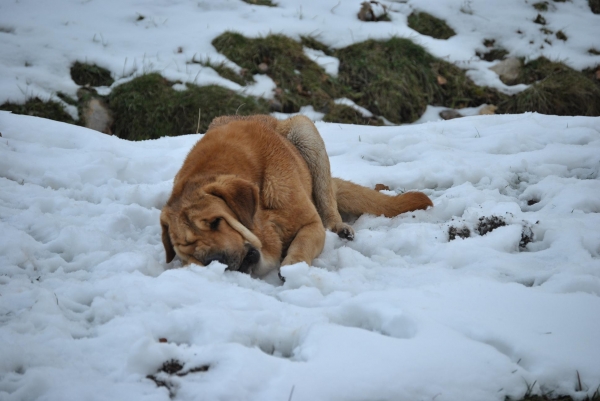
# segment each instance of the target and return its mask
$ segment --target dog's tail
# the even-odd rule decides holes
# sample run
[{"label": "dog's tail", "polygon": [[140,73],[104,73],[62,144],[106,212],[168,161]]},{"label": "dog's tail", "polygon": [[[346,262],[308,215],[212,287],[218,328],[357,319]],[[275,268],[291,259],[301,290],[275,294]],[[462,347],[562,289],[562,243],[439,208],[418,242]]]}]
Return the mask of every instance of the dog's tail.
[{"label": "dog's tail", "polygon": [[372,189],[361,186],[348,181],[337,178],[333,178],[334,189],[336,194],[337,204],[339,212],[352,215],[359,216],[363,214],[383,215],[387,217],[393,217],[405,212],[421,209],[426,209],[433,204],[429,198],[424,194],[420,192],[408,192],[394,196],[389,196]]}]

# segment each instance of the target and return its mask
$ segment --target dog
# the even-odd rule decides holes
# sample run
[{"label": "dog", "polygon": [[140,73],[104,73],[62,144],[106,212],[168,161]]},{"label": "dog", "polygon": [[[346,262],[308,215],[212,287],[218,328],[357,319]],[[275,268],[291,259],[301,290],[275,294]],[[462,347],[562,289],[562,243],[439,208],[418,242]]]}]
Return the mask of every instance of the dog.
[{"label": "dog", "polygon": [[225,264],[228,269],[262,277],[281,266],[304,262],[310,265],[323,249],[326,229],[336,232],[342,239],[353,240],[355,233],[351,226],[342,221],[341,214],[358,216],[366,213],[391,217],[406,212],[433,206],[431,201],[424,193],[412,192],[392,196],[340,179],[331,177],[329,161],[323,140],[311,120],[304,116],[297,116],[281,121],[266,115],[251,116],[226,116],[214,118],[205,134],[192,148],[175,178],[171,195],[161,212],[160,221],[167,264],[178,256],[184,264],[194,263],[205,266],[215,261]]}]

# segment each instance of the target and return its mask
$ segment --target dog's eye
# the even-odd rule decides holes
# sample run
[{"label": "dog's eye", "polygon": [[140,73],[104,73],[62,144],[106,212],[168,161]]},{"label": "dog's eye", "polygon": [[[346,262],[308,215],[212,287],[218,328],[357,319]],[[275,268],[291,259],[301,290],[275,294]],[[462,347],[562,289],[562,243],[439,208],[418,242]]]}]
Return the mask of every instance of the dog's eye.
[{"label": "dog's eye", "polygon": [[210,222],[210,229],[214,231],[216,231],[218,229],[221,219],[222,218],[215,218],[214,220]]}]

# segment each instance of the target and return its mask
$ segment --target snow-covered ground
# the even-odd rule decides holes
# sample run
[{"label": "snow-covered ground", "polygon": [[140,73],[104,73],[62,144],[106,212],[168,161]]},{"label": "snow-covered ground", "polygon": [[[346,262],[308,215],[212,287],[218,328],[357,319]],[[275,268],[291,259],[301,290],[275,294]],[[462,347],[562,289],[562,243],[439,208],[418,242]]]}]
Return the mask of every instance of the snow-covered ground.
[{"label": "snow-covered ground", "polygon": [[[357,239],[349,243],[328,232],[324,253],[310,266],[303,264],[284,267],[285,285],[274,276],[262,281],[215,263],[207,267],[166,265],[158,221],[160,210],[170,193],[173,177],[200,134],[133,143],[70,125],[0,111],[0,400],[7,400],[189,400],[504,400],[506,396],[520,398],[530,389],[535,393],[569,394],[578,399],[595,392],[600,383],[600,118],[543,116],[538,114],[466,117],[458,120],[399,127],[371,127],[318,123],[332,161],[333,174],[364,185],[387,184],[393,192],[417,188],[432,197],[435,207],[392,218],[362,215],[354,224]],[[507,224],[481,236],[476,230],[481,218],[501,217]],[[471,237],[449,241],[449,227],[469,228]],[[172,358],[182,365],[171,364],[171,374],[157,371]],[[521,248],[522,237],[533,240]]]},{"label": "snow-covered ground", "polygon": [[[170,193],[173,177],[200,134],[133,143],[74,126],[0,111],[0,400],[11,400],[271,400],[499,400],[522,397],[527,391],[584,398],[600,387],[600,118],[542,116],[537,114],[467,117],[452,121],[383,128],[317,123],[327,145],[334,175],[365,185],[387,184],[393,193],[417,188],[432,197],[435,207],[393,218],[363,216],[354,222],[356,241],[344,242],[329,232],[323,254],[312,264],[283,267],[284,285],[274,276],[261,281],[214,264],[208,267],[165,265],[158,221],[160,210]],[[216,83],[244,93],[269,96],[275,84],[264,75],[249,89],[222,78],[212,69],[188,61],[195,59],[225,60],[209,42],[227,29],[254,36],[281,32],[293,37],[312,34],[336,49],[370,38],[410,37],[436,55],[465,67],[476,82],[510,92],[524,87],[507,88],[474,53],[484,50],[483,39],[494,39],[514,56],[533,58],[543,55],[580,69],[600,64],[600,56],[587,53],[591,47],[599,51],[600,17],[591,13],[586,0],[547,3],[546,28],[567,34],[566,43],[541,32],[532,1],[455,0],[388,2],[392,22],[365,23],[355,19],[361,1],[331,0],[276,0],[278,7],[253,6],[238,0],[95,0],[21,0],[0,2],[0,101],[22,102],[33,96],[57,100],[58,91],[74,96],[77,88],[68,75],[73,61],[87,61],[109,68],[118,84],[144,72],[159,71],[169,79],[202,84]],[[448,40],[435,40],[407,28],[406,17],[415,9],[442,17],[458,34]],[[338,61],[307,48],[306,52],[334,76]],[[507,224],[483,235],[476,228],[493,215]],[[469,229],[470,238],[449,240],[449,228]],[[430,107],[421,121],[436,119],[439,109]],[[317,120],[323,116],[309,107],[303,111]]]},{"label": "snow-covered ground", "polygon": [[[255,6],[239,0],[101,0],[5,0],[0,3],[0,104],[9,101],[21,103],[33,96],[63,102],[56,95],[59,91],[74,97],[78,87],[70,78],[69,68],[76,61],[94,63],[109,69],[117,85],[135,76],[155,71],[174,81],[190,82],[202,85],[214,83],[248,94],[269,97],[276,85],[266,76],[257,76],[257,83],[245,88],[219,76],[214,70],[190,61],[209,59],[216,63],[226,61],[235,69],[240,69],[216,51],[210,41],[229,29],[253,37],[276,32],[298,39],[300,35],[313,36],[335,49],[369,39],[386,39],[392,36],[408,37],[427,48],[433,55],[455,63],[468,71],[468,75],[478,84],[493,87],[507,93],[514,93],[525,89],[526,85],[507,86],[488,68],[496,63],[479,59],[475,53],[487,51],[483,40],[495,40],[495,45],[509,51],[509,56],[535,59],[542,55],[552,60],[561,61],[579,70],[600,64],[600,55],[587,53],[591,48],[600,51],[600,15],[592,14],[587,0],[547,1],[548,10],[542,13],[533,7],[534,0],[423,0],[381,1],[389,10],[390,22],[363,22],[356,17],[362,0],[275,0],[277,7]],[[418,33],[407,26],[407,17],[414,11],[426,11],[446,21],[458,33],[447,40],[439,40]],[[328,73],[336,75],[338,60],[308,49],[307,54],[322,64]],[[533,23],[538,14],[542,14],[547,24]],[[559,30],[567,36],[566,42],[555,37]],[[63,103],[73,115],[77,114],[75,107]]]}]

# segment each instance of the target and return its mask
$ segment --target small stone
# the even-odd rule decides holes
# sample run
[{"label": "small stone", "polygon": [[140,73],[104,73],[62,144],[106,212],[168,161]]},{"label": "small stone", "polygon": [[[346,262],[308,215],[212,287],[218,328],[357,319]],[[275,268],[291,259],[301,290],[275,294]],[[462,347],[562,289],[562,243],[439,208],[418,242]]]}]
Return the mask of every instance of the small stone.
[{"label": "small stone", "polygon": [[265,63],[260,63],[258,66],[258,70],[262,73],[266,73],[269,69],[268,65]]},{"label": "small stone", "polygon": [[438,74],[437,79],[438,84],[443,86],[443,85],[447,84],[447,79],[440,75],[439,76]]},{"label": "small stone", "polygon": [[387,7],[379,2],[374,0],[369,1],[364,1],[361,5],[361,9],[357,15],[358,19],[362,21],[369,22],[379,21],[385,18],[387,14]]},{"label": "small stone", "polygon": [[271,111],[277,112],[281,112],[283,109],[282,103],[275,99],[271,99],[270,101],[269,99],[269,106]]},{"label": "small stone", "polygon": [[439,113],[440,117],[445,120],[449,120],[457,118],[464,117],[458,111],[451,109],[446,109],[448,110],[444,110]]},{"label": "small stone", "polygon": [[113,123],[113,119],[111,111],[107,107],[102,100],[96,98],[92,98],[84,104],[82,116],[85,127],[107,134],[112,135],[111,127]]},{"label": "small stone", "polygon": [[479,112],[478,114],[481,115],[493,115],[497,109],[497,106],[493,105],[487,105],[483,107],[482,107]]},{"label": "small stone", "polygon": [[489,69],[497,73],[501,81],[508,85],[514,84],[518,78],[521,70],[521,61],[517,58],[511,57],[497,63]]}]

